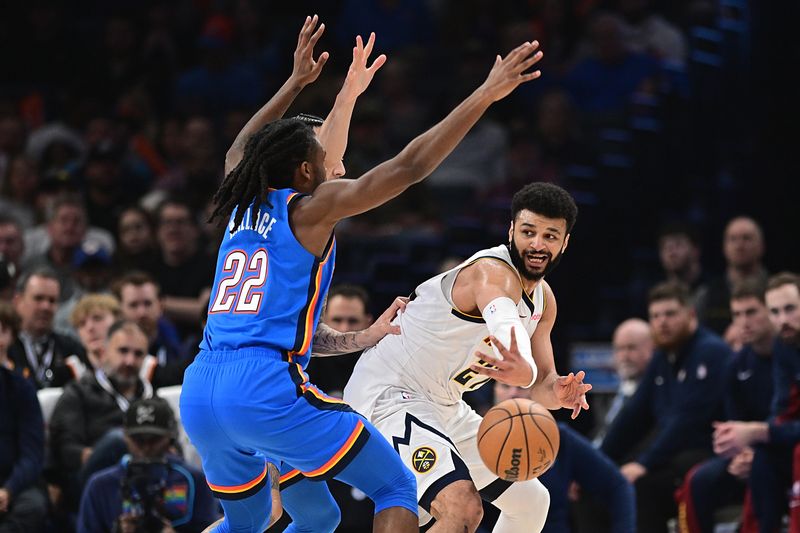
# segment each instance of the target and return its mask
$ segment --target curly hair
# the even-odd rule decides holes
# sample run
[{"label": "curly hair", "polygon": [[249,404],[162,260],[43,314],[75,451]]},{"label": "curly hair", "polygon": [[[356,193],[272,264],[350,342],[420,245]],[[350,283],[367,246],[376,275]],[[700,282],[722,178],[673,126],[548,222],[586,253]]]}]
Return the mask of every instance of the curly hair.
[{"label": "curly hair", "polygon": [[[304,161],[309,160],[312,151],[318,143],[311,127],[302,120],[294,118],[277,120],[266,125],[247,140],[241,161],[225,178],[213,198],[215,208],[207,222],[211,222],[218,218],[226,222],[235,209],[236,213],[230,233],[240,226],[246,209],[255,201],[269,205],[267,198],[269,188],[286,188],[291,187],[295,169]],[[252,215],[255,221],[257,214],[254,209]]]},{"label": "curly hair", "polygon": [[564,189],[551,183],[535,182],[527,185],[514,194],[511,206],[512,220],[516,220],[518,214],[523,210],[528,210],[548,218],[559,219],[566,219],[567,233],[571,232],[577,217],[578,209],[571,195]]}]

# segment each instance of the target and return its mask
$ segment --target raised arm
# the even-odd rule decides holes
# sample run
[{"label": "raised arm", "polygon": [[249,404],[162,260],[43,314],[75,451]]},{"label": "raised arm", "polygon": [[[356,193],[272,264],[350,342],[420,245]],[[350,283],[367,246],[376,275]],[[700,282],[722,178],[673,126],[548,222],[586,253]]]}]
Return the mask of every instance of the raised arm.
[{"label": "raised arm", "polygon": [[[504,58],[498,56],[485,82],[438,124],[412,141],[398,155],[369,171],[357,180],[334,180],[323,183],[315,190],[312,196],[300,201],[291,216],[296,236],[305,244],[314,243],[314,234],[318,234],[324,229],[331,230],[340,219],[361,213],[378,206],[397,196],[407,188],[428,176],[456,146],[492,103],[505,97],[522,83],[540,77],[540,71],[524,73],[543,57],[541,52],[535,52],[539,45],[535,41],[518,46]],[[309,249],[318,247],[311,245]]]},{"label": "raised arm", "polygon": [[318,136],[320,143],[326,151],[325,166],[329,171],[337,167],[343,159],[348,141],[349,128],[353,111],[357,98],[367,89],[375,74],[383,65],[386,61],[386,56],[382,54],[375,59],[371,65],[367,66],[369,57],[373,50],[375,42],[375,34],[371,33],[365,46],[360,35],[356,39],[356,45],[353,49],[353,59],[342,87],[336,98],[334,105],[320,129]]},{"label": "raised arm", "polygon": [[266,124],[282,117],[296,97],[305,86],[316,80],[329,56],[328,52],[322,52],[316,61],[313,57],[313,48],[326,28],[323,23],[317,28],[318,16],[307,17],[299,34],[297,46],[294,55],[294,61],[292,73],[275,95],[260,109],[251,118],[239,133],[226,154],[224,171],[226,176],[238,165],[242,158],[247,141],[252,135]]}]

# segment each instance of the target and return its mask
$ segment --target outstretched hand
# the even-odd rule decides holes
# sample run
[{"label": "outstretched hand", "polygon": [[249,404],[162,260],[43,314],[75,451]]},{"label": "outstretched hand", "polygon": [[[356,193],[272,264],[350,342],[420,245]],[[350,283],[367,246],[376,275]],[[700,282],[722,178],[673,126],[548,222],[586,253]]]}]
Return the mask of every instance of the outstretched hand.
[{"label": "outstretched hand", "polygon": [[564,408],[572,409],[571,419],[576,419],[582,409],[588,410],[589,406],[585,394],[592,389],[592,385],[582,383],[585,376],[585,371],[580,371],[576,374],[570,373],[565,376],[560,376],[553,382],[553,392],[561,407]]},{"label": "outstretched hand", "polygon": [[523,83],[540,77],[542,71],[525,72],[543,57],[542,51],[537,51],[539,45],[538,41],[524,43],[513,50],[503,59],[499,54],[486,80],[482,86],[489,96],[495,101],[502,99],[512,92],[516,87]]},{"label": "outstretched hand", "polygon": [[493,367],[487,367],[477,364],[472,364],[470,368],[473,372],[484,375],[504,384],[520,387],[526,387],[532,382],[533,372],[531,366],[522,356],[519,350],[513,326],[512,328],[510,344],[507,349],[494,335],[488,338],[502,356],[502,359],[488,353],[475,353],[476,357],[490,363]]},{"label": "outstretched hand", "polygon": [[318,16],[314,15],[313,17],[307,16],[299,34],[297,46],[294,55],[294,62],[291,76],[302,87],[315,81],[321,72],[324,65],[329,57],[329,52],[322,52],[316,61],[314,58],[314,46],[323,34],[325,27],[324,23],[317,28]]},{"label": "outstretched hand", "polygon": [[353,59],[348,71],[342,90],[342,94],[349,98],[355,99],[367,89],[375,74],[385,63],[387,59],[385,54],[379,55],[368,68],[367,64],[370,56],[373,50],[375,42],[375,33],[372,32],[365,46],[361,35],[356,37],[356,45],[353,49]]}]

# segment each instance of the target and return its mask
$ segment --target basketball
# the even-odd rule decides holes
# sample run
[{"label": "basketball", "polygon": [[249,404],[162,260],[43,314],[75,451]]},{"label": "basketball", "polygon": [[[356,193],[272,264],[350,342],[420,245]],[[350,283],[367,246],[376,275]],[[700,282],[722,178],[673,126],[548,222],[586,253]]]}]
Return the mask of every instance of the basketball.
[{"label": "basketball", "polygon": [[538,477],[550,468],[554,461],[558,452],[560,440],[557,424],[549,411],[539,404],[529,399],[513,398],[504,401],[490,409],[484,417],[477,434],[477,440],[480,457],[488,468],[502,479],[509,481],[523,481]]}]

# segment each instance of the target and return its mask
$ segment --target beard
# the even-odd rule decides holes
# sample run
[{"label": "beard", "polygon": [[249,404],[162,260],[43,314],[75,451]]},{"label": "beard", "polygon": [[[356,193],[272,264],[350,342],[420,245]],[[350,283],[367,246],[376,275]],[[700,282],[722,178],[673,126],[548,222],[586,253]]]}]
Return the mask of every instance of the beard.
[{"label": "beard", "polygon": [[789,326],[784,326],[779,330],[779,335],[782,341],[787,344],[791,346],[800,346],[800,333],[795,329]]},{"label": "beard", "polygon": [[523,278],[533,281],[539,281],[555,269],[561,259],[563,252],[559,252],[554,258],[550,252],[544,252],[548,257],[544,267],[541,271],[533,271],[529,270],[523,258],[513,240],[507,245],[509,249],[511,259],[513,264]]}]

